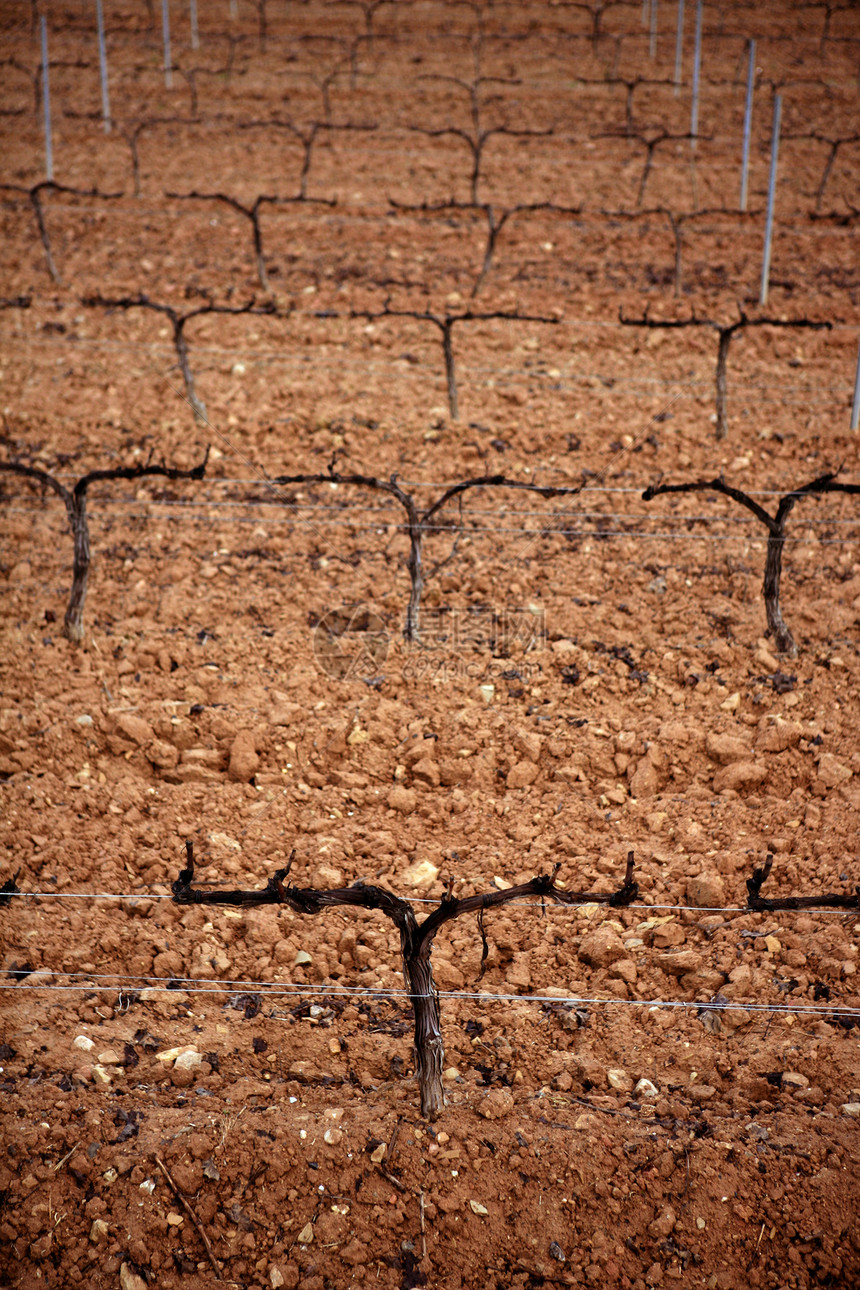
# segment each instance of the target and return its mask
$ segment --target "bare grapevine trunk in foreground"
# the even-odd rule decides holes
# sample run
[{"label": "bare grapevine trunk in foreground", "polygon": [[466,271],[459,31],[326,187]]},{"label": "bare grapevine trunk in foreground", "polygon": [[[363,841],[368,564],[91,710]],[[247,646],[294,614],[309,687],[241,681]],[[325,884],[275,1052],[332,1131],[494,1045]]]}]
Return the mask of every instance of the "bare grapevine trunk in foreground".
[{"label": "bare grapevine trunk in foreground", "polygon": [[482,941],[481,968],[489,950],[483,927],[483,911],[534,895],[560,904],[601,903],[616,907],[628,904],[639,894],[633,878],[633,853],[629,852],[624,885],[615,893],[571,892],[554,885],[560,865],[549,875],[542,875],[515,887],[457,900],[451,895],[453,880],[437,908],[420,925],[410,904],[385,889],[359,882],[348,888],[330,890],[300,889],[284,882],[290,867],[277,872],[264,889],[253,891],[202,891],[191,888],[194,872],[192,842],[186,842],[188,865],[173,884],[173,900],[178,904],[219,904],[249,906],[284,903],[296,913],[317,914],[328,908],[348,905],[379,910],[392,919],[400,934],[404,978],[414,1012],[414,1064],[420,1092],[421,1114],[432,1121],[445,1105],[442,1077],[444,1053],[438,996],[432,973],[431,953],[434,936],[443,924],[469,912],[477,914]]}]

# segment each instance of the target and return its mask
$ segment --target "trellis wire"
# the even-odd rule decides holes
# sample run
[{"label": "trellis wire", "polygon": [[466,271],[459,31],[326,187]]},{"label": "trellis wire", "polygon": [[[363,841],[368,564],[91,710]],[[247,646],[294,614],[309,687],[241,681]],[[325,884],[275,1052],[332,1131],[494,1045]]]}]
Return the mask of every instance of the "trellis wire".
[{"label": "trellis wire", "polygon": [[[389,505],[354,501],[337,503],[284,500],[197,501],[177,499],[102,497],[93,492],[101,509],[110,506],[148,511],[160,508],[182,510],[192,520],[242,522],[242,517],[210,513],[229,508],[255,510],[274,510],[271,521],[293,522],[291,517],[299,511],[321,512],[399,515],[398,505],[393,499]],[[448,531],[453,527],[460,527],[460,517],[483,516],[532,518],[550,521],[563,513],[542,510],[522,510],[512,507],[499,509],[465,505],[457,508],[457,521],[425,526],[427,531]],[[567,520],[642,520],[658,522],[658,518],[653,512],[625,512],[579,511],[566,503],[563,514]],[[715,512],[707,514],[679,514],[676,519],[683,524],[698,523],[744,525],[751,529],[760,522],[753,515]],[[807,526],[860,525],[860,519],[808,515]],[[9,513],[40,514],[45,507],[34,501],[28,504],[7,507]],[[748,492],[747,496],[784,496],[779,492]],[[391,521],[389,526],[408,531],[404,520]],[[466,531],[495,531],[495,528],[470,528]],[[594,536],[602,536],[604,531],[596,527]],[[659,522],[665,523],[665,516]]]},{"label": "trellis wire", "polygon": [[[747,1003],[733,1000],[703,1001],[647,999],[545,994],[514,994],[459,990],[437,990],[438,998],[478,1001],[482,1003],[509,1002],[575,1007],[579,1005],[598,1006],[618,1005],[654,1009],[695,1010],[699,1012],[742,1011],[757,1015],[784,1014],[825,1019],[829,1017],[860,1018],[860,1008],[849,1005],[820,1005],[769,1003]],[[117,984],[100,986],[87,983],[68,985],[41,984],[31,985],[0,982],[0,990],[74,993],[118,992],[121,996],[147,987],[128,985],[129,981],[162,981],[166,991],[170,982],[180,983],[182,992],[189,995],[232,996],[239,991],[259,994],[263,997],[362,998],[408,1001],[414,996],[407,990],[370,987],[330,986],[308,986],[292,983],[245,981],[224,982],[220,985],[194,984],[198,979],[178,977],[167,978],[129,977]]]},{"label": "trellis wire", "polygon": [[[463,528],[453,521],[449,524],[423,525],[421,530],[426,534],[451,534],[462,531],[462,536],[485,535],[508,535],[554,537],[565,537],[578,540],[593,539],[597,540],[622,539],[642,541],[748,542],[755,549],[764,549],[765,539],[753,541],[748,534],[717,534],[664,532],[644,533],[625,530],[573,529],[554,525],[550,514],[546,523],[535,528],[499,526],[471,526]],[[381,527],[378,522],[361,524],[348,520],[301,518],[291,517],[283,522],[287,528],[310,528],[315,530],[348,528],[356,532],[380,534],[391,526],[403,533],[409,533],[408,525],[401,523]],[[259,524],[258,518],[189,516],[199,523],[216,524]],[[815,539],[818,546],[843,546],[857,543],[857,537]],[[13,508],[22,512],[25,508]]]},{"label": "trellis wire", "polygon": [[[641,541],[656,541],[746,542],[755,550],[764,549],[765,539],[752,539],[748,533],[721,534],[665,531],[649,533],[620,529],[575,529],[554,524],[551,512],[546,522],[537,527],[472,525],[464,527],[453,521],[447,524],[426,524],[421,527],[425,534],[451,534],[458,532],[467,537],[477,535],[509,535],[553,537],[564,537],[580,540],[593,539],[597,540],[622,539]],[[391,522],[382,527],[378,521],[359,523],[349,519],[315,518],[302,518],[291,516],[282,521],[286,528],[337,529],[348,528],[355,532],[379,534],[391,528],[402,533],[409,533],[408,525],[402,522]],[[195,515],[187,517],[193,521],[213,526],[217,524],[260,524],[257,517]],[[817,546],[843,546],[857,543],[857,537],[815,538]],[[42,514],[42,507],[9,507],[9,512]]]}]

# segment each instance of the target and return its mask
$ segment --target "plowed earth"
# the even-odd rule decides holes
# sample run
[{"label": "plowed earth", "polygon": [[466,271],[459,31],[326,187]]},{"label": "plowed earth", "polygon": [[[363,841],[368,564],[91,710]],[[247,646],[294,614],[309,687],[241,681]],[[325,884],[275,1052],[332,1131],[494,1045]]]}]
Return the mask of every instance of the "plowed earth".
[{"label": "plowed earth", "polygon": [[[2,1278],[17,1287],[454,1287],[850,1287],[859,1284],[857,908],[745,912],[747,878],[773,853],[765,896],[852,894],[858,883],[860,566],[856,499],[835,495],[799,501],[788,523],[782,598],[798,657],[779,656],[764,631],[764,525],[723,495],[641,498],[648,483],[723,477],[774,511],[778,495],[829,471],[860,480],[850,410],[860,311],[856,234],[858,10],[775,4],[705,7],[698,145],[689,135],[694,16],[689,5],[681,90],[673,93],[675,30],[661,5],[654,60],[638,3],[599,10],[552,4],[338,4],[201,6],[199,50],[189,48],[187,13],[173,12],[173,88],[166,89],[153,6],[105,3],[113,130],[102,130],[93,12],[72,4],[49,9],[56,188],[37,191],[53,276],[28,192],[43,176],[38,39],[25,4],[3,7],[3,458],[40,466],[70,483],[89,470],[159,460],[188,468],[211,447],[205,481],[95,483],[89,501],[93,558],[82,648],[62,637],[72,544],[60,499],[21,478],[2,477],[2,878],[31,893],[2,904]],[[396,933],[380,913],[176,906],[170,898],[189,839],[206,888],[261,888],[292,854],[294,883],[333,889],[367,879],[431,909],[453,879],[455,896],[497,890],[553,870],[570,891],[614,891],[632,850],[640,895],[632,908],[512,904],[486,916],[487,963],[474,920],[456,920],[436,937],[448,1105],[432,1125],[420,1117]],[[401,638],[409,585],[404,510],[386,493],[338,485],[271,486],[267,478],[326,471],[335,453],[339,471],[398,478],[426,505],[451,482],[482,475],[586,489],[567,500],[484,486],[441,509],[427,537],[420,644]],[[759,299],[773,89],[784,99],[769,302]],[[168,314],[140,305],[140,295],[181,315],[210,305],[275,312],[203,313],[183,324],[191,373],[208,422],[191,417]],[[737,213],[748,38],[757,39],[749,211]],[[716,438],[717,335],[744,310],[751,323],[730,340],[726,438]],[[259,210],[266,288],[259,281],[250,214],[196,193],[225,195]],[[442,339],[450,325],[453,390],[446,386]]]}]

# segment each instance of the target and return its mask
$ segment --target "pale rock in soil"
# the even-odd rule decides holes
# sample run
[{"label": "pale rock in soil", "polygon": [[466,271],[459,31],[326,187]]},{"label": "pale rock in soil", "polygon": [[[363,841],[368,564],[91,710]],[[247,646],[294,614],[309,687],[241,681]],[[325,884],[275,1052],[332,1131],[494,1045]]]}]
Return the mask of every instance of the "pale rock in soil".
[{"label": "pale rock in soil", "polygon": [[607,1082],[612,1088],[622,1092],[628,1093],[633,1091],[634,1083],[629,1074],[621,1068],[610,1068],[606,1074]]},{"label": "pale rock in soil", "polygon": [[94,1041],[88,1036],[78,1035],[73,1042],[73,1046],[86,1052],[90,1052],[95,1046]]},{"label": "pale rock in soil", "polygon": [[269,1280],[272,1290],[278,1290],[285,1285],[285,1278],[281,1270],[276,1266],[269,1267]]},{"label": "pale rock in soil", "polygon": [[706,753],[714,761],[724,766],[735,762],[749,760],[750,754],[750,749],[747,742],[735,735],[712,731],[706,735]]},{"label": "pale rock in soil", "polygon": [[134,743],[142,746],[152,743],[155,739],[154,731],[149,722],[134,714],[122,712],[117,714],[114,719],[118,730]]},{"label": "pale rock in soil", "polygon": [[725,904],[725,888],[722,878],[718,875],[710,871],[704,871],[697,876],[689,879],[686,888],[687,899],[690,904],[698,908],[722,908]]},{"label": "pale rock in soil", "polygon": [[849,1102],[841,1105],[841,1109],[844,1114],[855,1118],[860,1117],[860,1102]]},{"label": "pale rock in soil", "polygon": [[180,759],[183,765],[201,767],[211,770],[219,770],[223,767],[225,758],[222,750],[198,747],[190,747],[183,750]]},{"label": "pale rock in soil", "polygon": [[626,950],[622,939],[613,928],[603,925],[582,939],[578,949],[578,956],[582,961],[595,968],[606,968],[616,961],[625,958]]},{"label": "pale rock in soil", "polygon": [[417,796],[414,790],[407,788],[401,784],[396,784],[388,794],[387,803],[390,808],[404,814],[409,814],[414,811],[417,803]]},{"label": "pale rock in soil", "polygon": [[659,1090],[651,1081],[646,1078],[641,1078],[634,1087],[633,1092],[635,1097],[652,1099],[659,1097]]},{"label": "pale rock in soil", "polygon": [[779,665],[777,660],[771,652],[764,641],[761,641],[754,657],[757,664],[766,672],[772,674],[779,670]]},{"label": "pale rock in soil", "polygon": [[430,885],[437,879],[439,871],[438,867],[428,860],[423,860],[408,867],[400,876],[401,881],[411,887],[418,887]]},{"label": "pale rock in soil", "polygon": [[538,774],[538,767],[533,761],[521,761],[514,764],[506,776],[506,787],[510,789],[517,789],[526,787],[534,782]]},{"label": "pale rock in soil", "polygon": [[478,1104],[476,1109],[483,1118],[490,1120],[501,1119],[513,1110],[514,1103],[513,1096],[508,1088],[492,1088]]},{"label": "pale rock in soil", "polygon": [[768,775],[768,767],[760,763],[749,761],[737,761],[725,767],[714,776],[713,787],[715,793],[720,793],[729,789],[739,793],[761,787]]},{"label": "pale rock in soil", "polygon": [[231,745],[228,770],[229,778],[236,782],[247,783],[251,780],[259,766],[259,758],[256,751],[254,737],[249,730],[240,730],[236,735]]},{"label": "pale rock in soil", "polygon": [[834,788],[852,779],[852,771],[847,767],[838,761],[836,757],[829,753],[825,753],[820,756],[818,764],[818,775],[826,788]]},{"label": "pale rock in soil", "polygon": [[183,1069],[192,1070],[201,1064],[204,1060],[201,1054],[195,1048],[190,1048],[178,1056],[174,1063],[174,1069]]},{"label": "pale rock in soil", "polygon": [[109,1230],[109,1226],[107,1222],[100,1218],[96,1218],[92,1223],[89,1235],[89,1239],[91,1243],[98,1244],[102,1243],[106,1238]]},{"label": "pale rock in soil", "polygon": [[638,763],[636,769],[630,778],[630,792],[632,797],[637,798],[653,796],[659,791],[659,776],[647,757],[641,759]]},{"label": "pale rock in soil", "polygon": [[800,1072],[792,1071],[783,1071],[781,1081],[781,1086],[788,1091],[797,1092],[809,1088],[809,1079]]},{"label": "pale rock in soil", "polygon": [[139,1275],[132,1271],[128,1264],[123,1263],[120,1268],[119,1279],[121,1290],[147,1290],[146,1282]]}]

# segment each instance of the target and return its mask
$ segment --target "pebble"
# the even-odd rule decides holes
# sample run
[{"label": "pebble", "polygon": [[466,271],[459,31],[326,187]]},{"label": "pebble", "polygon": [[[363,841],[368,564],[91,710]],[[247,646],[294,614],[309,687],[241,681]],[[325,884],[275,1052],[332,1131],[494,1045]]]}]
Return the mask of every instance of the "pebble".
[{"label": "pebble", "polygon": [[410,814],[415,810],[417,803],[417,796],[414,790],[406,787],[401,784],[396,784],[389,792],[387,802],[389,808],[404,814]]},{"label": "pebble", "polygon": [[433,788],[439,787],[441,780],[440,766],[433,760],[427,757],[423,757],[412,765],[413,780]]},{"label": "pebble", "polygon": [[783,1071],[781,1081],[781,1087],[789,1091],[799,1091],[809,1087],[809,1080],[806,1076],[799,1072],[793,1071]]},{"label": "pebble", "polygon": [[860,1117],[860,1102],[850,1102],[848,1103],[842,1104],[841,1109],[844,1114],[855,1118]]},{"label": "pebble", "polygon": [[484,1216],[489,1214],[488,1209],[482,1204],[474,1199],[470,1199],[469,1204],[473,1213]]},{"label": "pebble", "polygon": [[437,880],[439,872],[438,867],[428,860],[422,860],[408,867],[401,875],[401,881],[408,886],[416,888],[429,885]]},{"label": "pebble", "polygon": [[506,1088],[494,1088],[489,1091],[477,1106],[478,1113],[484,1118],[490,1120],[501,1119],[513,1110],[514,1102],[511,1092]]},{"label": "pebble", "polygon": [[366,1263],[370,1260],[370,1255],[366,1246],[354,1237],[349,1243],[340,1250],[340,1257],[344,1262],[353,1267]]},{"label": "pebble", "polygon": [[623,942],[615,929],[604,924],[598,927],[591,933],[583,938],[578,948],[578,957],[590,966],[603,969],[616,961],[626,957],[627,952]]},{"label": "pebble", "polygon": [[135,744],[146,745],[152,742],[155,738],[154,730],[148,721],[132,713],[121,712],[115,715],[115,723],[119,731]]},{"label": "pebble", "polygon": [[738,792],[759,788],[768,777],[768,767],[761,763],[750,761],[738,761],[724,767],[714,776],[713,787],[715,793],[720,793],[728,789]]},{"label": "pebble", "polygon": [[92,1051],[95,1046],[94,1041],[86,1035],[78,1035],[73,1042],[73,1046],[86,1052]]},{"label": "pebble", "polygon": [[629,1092],[633,1091],[634,1084],[632,1079],[627,1072],[620,1068],[610,1068],[607,1072],[607,1080],[610,1086],[615,1089],[622,1092]]},{"label": "pebble", "polygon": [[688,881],[686,888],[687,901],[698,908],[719,908],[725,906],[725,886],[721,877],[712,871],[705,870]]},{"label": "pebble", "polygon": [[660,1239],[665,1240],[670,1236],[675,1227],[677,1221],[675,1212],[670,1206],[666,1206],[654,1221],[649,1224],[648,1231],[655,1239]]},{"label": "pebble", "polygon": [[785,720],[779,717],[767,718],[761,723],[755,745],[757,751],[780,753],[797,745],[803,734],[803,727],[798,723]]},{"label": "pebble", "polygon": [[701,955],[696,951],[689,949],[661,955],[655,960],[660,969],[667,974],[680,977],[692,972],[698,971],[704,964]]},{"label": "pebble", "polygon": [[259,766],[259,758],[256,751],[254,737],[249,730],[241,730],[236,735],[231,745],[228,769],[228,777],[235,782],[248,783],[252,779]]},{"label": "pebble", "polygon": [[525,788],[534,782],[538,775],[538,767],[533,761],[519,761],[511,768],[506,778],[506,787],[512,789]]},{"label": "pebble", "polygon": [[845,783],[853,777],[850,769],[841,763],[831,753],[823,753],[819,759],[818,766],[818,775],[826,788],[833,788]]},{"label": "pebble", "polygon": [[120,1268],[119,1278],[121,1290],[147,1290],[146,1283],[143,1278],[133,1271],[128,1264],[123,1263]]},{"label": "pebble", "polygon": [[91,1243],[98,1244],[102,1243],[107,1237],[109,1229],[108,1223],[104,1219],[97,1218],[92,1223],[89,1235],[89,1239]]},{"label": "pebble", "polygon": [[748,760],[750,756],[750,749],[747,743],[736,735],[715,731],[709,731],[706,737],[706,753],[714,761],[724,766],[734,762]]},{"label": "pebble", "polygon": [[297,1243],[304,1245],[308,1245],[312,1243],[314,1238],[313,1224],[309,1222],[301,1230],[297,1238]]},{"label": "pebble", "polygon": [[657,1098],[659,1095],[659,1090],[651,1081],[646,1078],[641,1078],[634,1087],[634,1095],[638,1098]]}]

